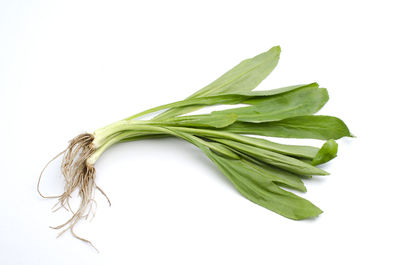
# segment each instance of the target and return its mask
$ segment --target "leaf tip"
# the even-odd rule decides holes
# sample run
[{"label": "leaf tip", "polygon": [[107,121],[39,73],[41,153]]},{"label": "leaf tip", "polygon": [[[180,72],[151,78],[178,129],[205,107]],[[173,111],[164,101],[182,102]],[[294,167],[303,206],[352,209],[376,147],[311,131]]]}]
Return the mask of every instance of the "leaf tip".
[{"label": "leaf tip", "polygon": [[277,58],[278,60],[280,57],[281,52],[281,48],[278,44],[277,46],[275,46],[268,50],[266,53],[273,53]]},{"label": "leaf tip", "polygon": [[278,52],[281,52],[281,48],[280,45],[277,45],[273,47],[272,46],[271,50],[274,49]]},{"label": "leaf tip", "polygon": [[317,218],[319,215],[323,213],[323,210],[322,210],[318,207],[313,204],[311,204],[312,206],[307,212],[307,214],[302,214],[296,215],[292,217],[290,217],[290,219],[297,220],[308,220]]},{"label": "leaf tip", "polygon": [[314,206],[312,212],[310,212],[310,214],[306,217],[303,219],[314,219],[318,217],[319,215],[323,213],[323,210],[322,210],[318,207],[314,205],[312,206]]}]

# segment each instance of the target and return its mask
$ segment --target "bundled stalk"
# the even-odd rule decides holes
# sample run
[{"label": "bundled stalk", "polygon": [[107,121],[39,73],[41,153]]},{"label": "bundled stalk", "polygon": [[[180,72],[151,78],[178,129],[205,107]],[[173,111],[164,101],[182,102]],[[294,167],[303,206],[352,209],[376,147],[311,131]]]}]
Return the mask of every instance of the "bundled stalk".
[{"label": "bundled stalk", "polygon": [[[117,143],[155,137],[174,136],[187,141],[198,147],[223,173],[233,184],[240,193],[251,201],[288,218],[297,220],[315,217],[323,212],[310,202],[280,187],[306,192],[302,179],[317,175],[329,174],[316,166],[336,157],[338,144],[334,140],[351,135],[345,123],[337,117],[314,115],[328,100],[327,90],[316,83],[292,86],[264,91],[252,91],[258,84],[269,75],[278,63],[280,52],[280,47],[273,47],[268,51],[250,59],[245,60],[213,82],[184,100],[153,108],[106,126],[93,132],[80,135],[71,140],[68,148],[64,151],[61,170],[65,180],[64,193],[57,197],[62,208],[69,209],[72,213],[71,218],[63,224],[54,228],[68,230],[79,239],[89,242],[75,234],[73,229],[77,222],[91,213],[94,200],[94,191],[98,190],[105,195],[95,182],[95,164],[103,152]],[[261,138],[252,137],[247,135],[292,138],[302,138],[326,140],[321,148],[306,146],[280,144]],[[248,106],[232,108],[200,115],[187,115],[189,113],[207,106],[222,105],[246,104]],[[79,190],[80,204],[77,210],[72,210],[69,203],[72,193]],[[144,115],[161,111],[165,111],[148,120],[138,120]]]}]

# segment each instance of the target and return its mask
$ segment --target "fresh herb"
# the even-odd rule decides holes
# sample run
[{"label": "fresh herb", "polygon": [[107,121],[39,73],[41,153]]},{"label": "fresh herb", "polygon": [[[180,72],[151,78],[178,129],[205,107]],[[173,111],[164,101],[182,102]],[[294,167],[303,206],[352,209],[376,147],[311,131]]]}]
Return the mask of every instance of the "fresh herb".
[{"label": "fresh herb", "polygon": [[[57,197],[61,206],[68,209],[71,195],[75,190],[79,191],[80,205],[67,222],[54,228],[68,230],[79,239],[90,242],[77,236],[73,229],[77,222],[91,211],[95,189],[106,195],[95,183],[95,163],[104,151],[116,143],[157,137],[174,136],[187,141],[198,147],[223,173],[241,194],[251,201],[288,218],[298,220],[317,216],[323,212],[312,203],[280,187],[306,192],[302,179],[314,175],[325,175],[329,173],[315,166],[327,162],[336,156],[338,146],[334,140],[351,135],[345,123],[338,118],[330,116],[313,116],[329,100],[326,88],[320,88],[317,83],[299,85],[264,91],[252,91],[260,82],[268,76],[278,63],[281,47],[274,48],[253,58],[245,60],[213,82],[184,100],[153,108],[104,127],[91,133],[82,134],[71,140],[68,148],[64,151],[61,169],[65,180],[65,192]],[[273,143],[268,140],[244,135],[242,134],[291,138],[305,138],[327,140],[321,148]],[[248,106],[223,110],[200,115],[184,115],[207,106],[222,105],[234,105],[240,103]],[[149,120],[138,120],[141,116],[164,110],[165,111]]]}]

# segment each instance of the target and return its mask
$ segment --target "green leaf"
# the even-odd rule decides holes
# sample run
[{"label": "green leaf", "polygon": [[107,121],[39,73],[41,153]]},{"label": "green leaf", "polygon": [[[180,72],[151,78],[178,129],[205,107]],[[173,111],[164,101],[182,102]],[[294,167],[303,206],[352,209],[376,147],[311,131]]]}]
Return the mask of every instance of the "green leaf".
[{"label": "green leaf", "polygon": [[279,46],[275,46],[269,50],[254,57],[243,61],[216,80],[202,89],[191,95],[190,97],[199,97],[211,95],[231,94],[233,93],[251,91],[269,75],[278,63],[281,50]]},{"label": "green leaf", "polygon": [[229,109],[220,111],[215,111],[210,115],[216,115],[232,113],[236,114],[238,121],[257,123],[273,121],[277,121],[288,118],[298,116],[313,114],[319,110],[329,99],[328,94],[326,89],[316,87],[313,85],[297,89],[293,91],[268,97],[259,97],[250,99],[242,102],[248,104],[252,104],[253,106]]},{"label": "green leaf", "polygon": [[331,140],[326,141],[319,151],[315,157],[312,161],[312,165],[317,165],[325,163],[331,160],[337,156],[338,146],[338,145],[334,140],[330,139]]},{"label": "green leaf", "polygon": [[[233,94],[241,92],[251,91],[253,89],[270,74],[277,64],[279,60],[280,52],[280,46],[272,47],[269,51],[260,54],[252,58],[243,61],[216,80],[202,89],[191,95],[188,99],[193,98],[226,94]],[[158,120],[172,117],[191,112],[204,106],[188,106],[186,107],[179,107],[168,110],[165,112],[160,114],[153,119]]]},{"label": "green leaf", "polygon": [[[195,98],[189,98],[184,100],[171,103],[152,108],[129,117],[124,120],[129,120],[140,117],[144,115],[163,110],[168,109],[185,107],[183,109],[187,107],[193,107],[193,110],[201,108],[206,106],[227,104],[228,105],[232,105],[237,104],[250,99],[261,98],[288,92],[304,87],[317,84],[315,83],[311,84],[305,85],[298,85],[263,91],[255,91],[243,92],[235,94],[227,94],[214,96],[210,96]],[[191,112],[188,111],[184,113]]]},{"label": "green leaf", "polygon": [[259,171],[261,175],[265,176],[269,176],[273,182],[280,186],[282,186],[294,189],[303,192],[307,191],[302,180],[305,177],[302,175],[298,175],[276,167],[268,165],[259,161],[254,158],[243,153],[239,153],[244,159],[244,161],[247,161],[257,165],[257,171]]},{"label": "green leaf", "polygon": [[226,158],[237,160],[242,158],[238,155],[225,145],[222,144],[217,142],[212,142],[202,141],[203,145],[208,147],[217,154]]},{"label": "green leaf", "polygon": [[299,88],[308,87],[319,87],[318,83],[311,83],[309,84],[304,84],[291,86],[283,87],[275,89],[267,90],[260,90],[252,91],[238,92],[232,95],[240,95],[252,97],[260,97],[271,96],[281,94],[299,89]]},{"label": "green leaf", "polygon": [[315,157],[319,150],[318,148],[310,146],[290,145],[277,143],[263,139],[245,136],[238,135],[235,140],[245,144],[252,145],[252,146],[272,151],[282,154],[296,157],[313,159]]},{"label": "green leaf", "polygon": [[347,136],[352,136],[348,128],[344,122],[338,118],[330,116],[316,116],[308,115],[306,116],[300,116],[286,119],[279,121],[260,123],[257,124],[245,122],[236,122],[222,130],[235,133],[249,134],[276,137],[293,138],[302,138],[326,140],[331,139],[338,139]]},{"label": "green leaf", "polygon": [[[177,130],[181,131],[202,137],[205,137],[210,139],[217,140],[215,138],[229,139],[238,142],[260,148],[291,156],[302,158],[313,159],[316,155],[319,150],[319,148],[308,146],[291,145],[274,143],[274,142],[263,139],[253,137],[245,136],[238,134],[227,132],[225,130],[216,130],[182,127],[177,128]],[[230,126],[226,128],[230,128]]]},{"label": "green leaf", "polygon": [[269,176],[261,173],[257,166],[243,160],[229,160],[212,153],[209,150],[206,154],[220,169],[224,174],[234,185],[240,193],[251,201],[290,219],[298,220],[315,217],[322,213],[321,210],[310,202],[292,193],[279,188]]},{"label": "green leaf", "polygon": [[[276,178],[274,181],[276,184],[301,191],[302,192],[306,192],[307,190],[301,178],[302,176],[297,175],[287,171],[271,166],[264,164],[258,166],[263,169],[263,171],[267,172],[271,175],[276,176]],[[265,174],[267,173],[263,173],[263,175]]]},{"label": "green leaf", "polygon": [[242,153],[241,152],[239,157],[237,154],[237,150],[233,149],[227,145],[216,142],[205,141],[202,139],[193,135],[186,133],[180,131],[175,129],[167,128],[166,130],[172,134],[176,136],[184,139],[194,144],[207,153],[207,150],[211,150],[220,156],[230,159],[239,160],[243,157],[248,160],[242,160],[246,163],[255,163],[259,165],[253,169],[257,170],[262,175],[267,177],[276,183],[281,185],[301,191],[305,192],[306,190],[304,184],[300,178],[296,175],[286,171],[281,170],[278,168],[258,163],[260,162],[253,158]]},{"label": "green leaf", "polygon": [[323,170],[306,163],[297,159],[274,152],[249,145],[225,139],[219,139],[215,139],[215,140],[228,146],[237,151],[242,152],[263,162],[267,164],[272,165],[276,167],[281,168],[290,172],[301,175],[328,175],[328,173]]}]

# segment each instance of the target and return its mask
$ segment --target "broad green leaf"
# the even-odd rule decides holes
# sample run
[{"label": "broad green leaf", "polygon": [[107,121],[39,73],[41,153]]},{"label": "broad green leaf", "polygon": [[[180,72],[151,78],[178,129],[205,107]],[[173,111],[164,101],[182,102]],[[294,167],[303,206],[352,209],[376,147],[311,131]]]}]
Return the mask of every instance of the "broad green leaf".
[{"label": "broad green leaf", "polygon": [[[202,137],[206,137],[210,139],[219,138],[228,139],[245,144],[268,150],[283,154],[301,158],[313,159],[319,150],[319,148],[308,146],[291,145],[274,143],[274,142],[263,139],[251,137],[225,131],[225,127],[223,130],[213,130],[201,128],[202,129],[196,128],[180,127],[176,129],[181,131]],[[233,126],[227,126],[228,129]]]},{"label": "broad green leaf", "polygon": [[304,184],[300,178],[296,175],[286,171],[281,170],[278,168],[266,165],[265,164],[261,165],[260,162],[249,156],[242,153],[241,152],[239,157],[236,153],[236,151],[227,145],[216,142],[205,141],[200,138],[187,133],[181,132],[173,128],[166,129],[171,132],[171,134],[184,139],[194,144],[207,153],[209,149],[221,156],[229,159],[240,160],[241,156],[247,159],[246,163],[250,163],[252,162],[258,164],[256,168],[260,174],[264,175],[263,181],[267,177],[272,181],[281,185],[301,191],[305,192],[306,190]]},{"label": "broad green leaf", "polygon": [[338,144],[333,140],[331,139],[327,141],[326,142],[321,148],[315,157],[312,161],[312,165],[317,165],[325,163],[331,160],[337,156],[338,146]]},{"label": "broad green leaf", "polygon": [[[298,85],[292,86],[269,90],[263,91],[253,91],[245,92],[234,94],[228,94],[213,96],[208,96],[196,98],[189,98],[184,100],[171,103],[152,108],[142,112],[129,117],[124,120],[129,120],[140,117],[144,115],[167,109],[186,107],[192,107],[198,109],[206,106],[217,105],[223,105],[221,104],[232,105],[237,104],[247,100],[266,97],[288,92],[307,86],[316,85],[316,83],[305,85]],[[166,117],[163,118],[166,119]]]},{"label": "broad green leaf", "polygon": [[231,94],[233,93],[251,91],[269,75],[278,63],[281,50],[279,46],[275,46],[269,50],[254,57],[243,61],[216,80],[202,89],[191,95],[190,97],[199,97],[211,95]]},{"label": "broad green leaf", "polygon": [[283,169],[296,174],[303,175],[327,175],[328,173],[323,170],[306,163],[297,159],[274,152],[249,145],[240,143],[230,140],[224,139],[220,139],[216,138],[215,140],[228,146],[237,151],[242,152],[257,159],[258,160],[270,165]]},{"label": "broad green leaf", "polygon": [[318,148],[310,146],[290,145],[277,143],[263,139],[245,136],[238,135],[237,139],[234,140],[260,148],[291,156],[303,158],[307,158],[312,159],[315,157],[319,150]]},{"label": "broad green leaf", "polygon": [[[217,95],[228,94],[232,94],[242,92],[251,91],[269,75],[278,63],[280,54],[280,47],[276,46],[267,51],[249,59],[243,61],[216,80],[202,89],[191,95],[189,98],[194,98]],[[179,107],[168,110],[165,112],[160,114],[153,119],[158,120],[172,117],[191,112],[204,106],[188,106],[186,107]]]},{"label": "broad green leaf", "polygon": [[236,133],[259,135],[275,137],[294,138],[322,139],[320,140],[338,139],[346,136],[350,137],[351,135],[348,128],[344,122],[338,118],[330,116],[318,116],[308,115],[306,116],[300,116],[286,119],[279,121],[260,123],[257,124],[245,122],[237,122],[223,129],[225,131]]},{"label": "broad green leaf", "polygon": [[269,176],[260,173],[256,165],[250,163],[243,160],[229,160],[214,154],[209,151],[205,153],[220,169],[224,174],[234,185],[240,193],[251,201],[290,219],[298,220],[315,217],[322,213],[321,210],[310,202],[294,194],[279,188]]},{"label": "broad green leaf", "polygon": [[236,114],[238,121],[257,123],[273,121],[277,121],[288,118],[298,116],[313,114],[319,110],[329,99],[326,89],[313,86],[310,86],[298,89],[293,91],[269,97],[261,97],[253,98],[243,102],[249,104],[254,104],[251,106],[211,112],[211,115],[216,115],[232,113]]},{"label": "broad green leaf", "polygon": [[[258,166],[263,169],[263,171],[267,172],[271,175],[272,175],[276,176],[276,180],[274,180],[275,183],[281,186],[285,186],[286,187],[295,189],[304,192],[308,191],[307,190],[301,178],[302,176],[301,177],[297,175],[287,171],[271,166],[264,164]],[[265,174],[264,172],[263,175]]]},{"label": "broad green leaf", "polygon": [[259,171],[261,175],[265,176],[269,176],[273,182],[280,186],[291,188],[300,191],[305,192],[307,191],[302,180],[305,177],[302,175],[298,175],[276,167],[268,165],[259,161],[252,157],[243,153],[239,153],[244,159],[244,160],[250,163],[257,165],[257,171]]}]

